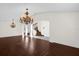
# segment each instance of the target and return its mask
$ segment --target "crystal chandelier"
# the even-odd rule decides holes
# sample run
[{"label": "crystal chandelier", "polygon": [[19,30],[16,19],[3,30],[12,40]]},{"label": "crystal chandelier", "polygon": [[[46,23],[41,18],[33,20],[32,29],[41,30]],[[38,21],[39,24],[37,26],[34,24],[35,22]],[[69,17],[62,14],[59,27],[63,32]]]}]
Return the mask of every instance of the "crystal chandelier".
[{"label": "crystal chandelier", "polygon": [[10,26],[12,27],[10,28],[15,28],[16,26],[13,18],[12,21],[12,22]]},{"label": "crystal chandelier", "polygon": [[28,7],[26,10],[25,16],[21,17],[20,18],[21,23],[30,24],[28,23],[33,23],[33,19],[29,16]]}]

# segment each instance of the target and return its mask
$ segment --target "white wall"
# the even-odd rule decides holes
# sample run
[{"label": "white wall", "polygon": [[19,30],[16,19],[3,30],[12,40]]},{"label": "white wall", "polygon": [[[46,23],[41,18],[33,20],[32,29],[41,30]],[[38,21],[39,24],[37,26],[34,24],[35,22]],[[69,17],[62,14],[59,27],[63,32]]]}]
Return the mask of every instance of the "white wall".
[{"label": "white wall", "polygon": [[52,42],[56,42],[62,44],[71,46],[79,48],[79,12],[50,12],[46,13],[40,13],[36,15],[38,16],[36,16],[38,20],[49,20],[50,22],[50,37],[49,41]]}]

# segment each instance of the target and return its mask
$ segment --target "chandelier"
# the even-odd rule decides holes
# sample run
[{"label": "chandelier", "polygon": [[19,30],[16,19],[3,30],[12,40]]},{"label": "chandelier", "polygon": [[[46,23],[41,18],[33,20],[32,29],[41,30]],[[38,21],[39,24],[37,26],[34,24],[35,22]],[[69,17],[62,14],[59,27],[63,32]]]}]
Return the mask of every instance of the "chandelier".
[{"label": "chandelier", "polygon": [[15,28],[16,26],[13,18],[12,21],[12,22],[10,26],[12,27],[10,28]]},{"label": "chandelier", "polygon": [[27,7],[25,14],[25,16],[21,17],[20,18],[20,22],[23,23],[27,24],[32,23],[33,23],[33,19],[29,16],[28,8]]}]

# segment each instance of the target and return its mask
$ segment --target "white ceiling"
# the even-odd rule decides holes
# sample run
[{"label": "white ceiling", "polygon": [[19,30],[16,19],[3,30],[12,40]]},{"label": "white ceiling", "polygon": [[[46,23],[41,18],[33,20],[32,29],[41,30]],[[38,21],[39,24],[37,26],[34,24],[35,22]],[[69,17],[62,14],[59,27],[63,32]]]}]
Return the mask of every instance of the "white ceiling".
[{"label": "white ceiling", "polygon": [[49,11],[56,12],[60,12],[63,11],[65,12],[69,11],[67,12],[74,11],[79,11],[79,3],[0,3],[0,21],[2,19],[3,21],[3,18],[9,19],[17,17],[23,14],[24,13],[26,8],[28,8],[31,14],[33,14],[41,12],[51,12]]},{"label": "white ceiling", "polygon": [[23,3],[25,4],[21,3],[15,3],[17,4],[13,3],[7,3],[5,4],[1,3],[0,5],[0,9],[6,8],[4,9],[10,8],[8,9],[13,8],[24,8],[22,9],[26,8],[24,9],[28,8],[32,11],[36,12],[40,12],[51,11],[79,11],[79,3]]}]

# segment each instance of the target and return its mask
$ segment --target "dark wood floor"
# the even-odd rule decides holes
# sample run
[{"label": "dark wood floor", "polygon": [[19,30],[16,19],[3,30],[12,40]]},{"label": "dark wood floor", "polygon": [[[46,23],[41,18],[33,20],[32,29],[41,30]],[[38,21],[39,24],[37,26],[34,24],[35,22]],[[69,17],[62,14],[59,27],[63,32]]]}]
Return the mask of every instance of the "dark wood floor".
[{"label": "dark wood floor", "polygon": [[50,43],[50,42],[45,40],[39,39],[34,38],[30,39],[23,40],[21,37],[22,36],[15,36],[17,37],[12,37],[0,38],[0,56],[79,56],[79,49],[77,48],[71,47],[64,45],[63,45],[56,43]]}]

